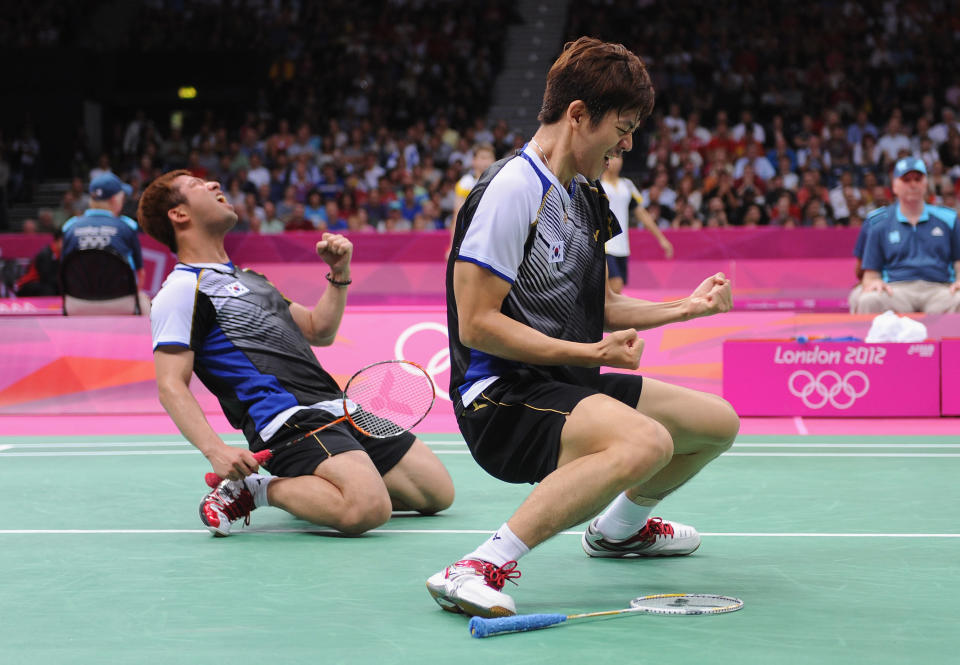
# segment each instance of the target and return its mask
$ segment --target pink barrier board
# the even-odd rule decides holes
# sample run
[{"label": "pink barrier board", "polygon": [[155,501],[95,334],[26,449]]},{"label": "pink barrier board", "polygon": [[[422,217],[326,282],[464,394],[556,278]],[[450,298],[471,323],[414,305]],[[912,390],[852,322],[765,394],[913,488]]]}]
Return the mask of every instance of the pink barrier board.
[{"label": "pink barrier board", "polygon": [[941,342],[941,413],[945,416],[960,416],[960,338],[944,338]]},{"label": "pink barrier board", "polygon": [[932,341],[920,343],[887,344],[817,341],[805,343],[759,340],[755,341],[726,341],[723,346],[723,395],[743,416],[814,416],[877,417],[938,416],[940,412],[940,343]]},{"label": "pink barrier board", "polygon": [[[664,232],[674,246],[676,258],[688,260],[748,258],[774,259],[781,258],[844,258],[852,261],[852,251],[859,229],[846,227],[785,229],[778,227],[754,227],[708,228],[697,230],[668,230]],[[355,232],[346,233],[355,246],[354,261],[379,263],[389,261],[443,262],[450,238],[448,230],[397,233]],[[314,246],[321,236],[320,232],[293,232],[276,235],[262,235],[237,232],[228,234],[225,245],[228,253],[237,263],[260,262],[308,261],[314,259]],[[30,258],[51,240],[47,234],[0,234],[0,256],[7,258]],[[658,260],[664,256],[652,234],[632,228],[629,232],[632,257],[644,260]],[[168,254],[167,248],[141,232],[141,244],[145,248]]]}]

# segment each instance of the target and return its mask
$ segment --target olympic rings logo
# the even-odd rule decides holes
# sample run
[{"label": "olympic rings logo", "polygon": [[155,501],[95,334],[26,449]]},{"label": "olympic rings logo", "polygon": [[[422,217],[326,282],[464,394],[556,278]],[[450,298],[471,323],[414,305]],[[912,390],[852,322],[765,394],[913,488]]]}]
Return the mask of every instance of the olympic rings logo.
[{"label": "olympic rings logo", "polygon": [[797,370],[788,378],[787,387],[794,396],[799,397],[808,408],[819,409],[830,403],[835,409],[849,409],[857,399],[865,395],[870,387],[869,379],[862,371],[852,370],[842,377],[835,371],[825,370],[815,376],[807,370]]},{"label": "olympic rings logo", "polygon": [[445,389],[445,384],[440,384],[437,379],[438,375],[450,370],[450,361],[448,341],[448,328],[442,324],[428,321],[415,324],[404,330],[397,338],[394,349],[395,358],[401,360],[407,360],[405,353],[407,343],[411,337],[423,331],[432,331],[442,334],[442,347],[429,358],[424,368],[435,384],[440,386],[436,393],[439,398],[451,401]]}]

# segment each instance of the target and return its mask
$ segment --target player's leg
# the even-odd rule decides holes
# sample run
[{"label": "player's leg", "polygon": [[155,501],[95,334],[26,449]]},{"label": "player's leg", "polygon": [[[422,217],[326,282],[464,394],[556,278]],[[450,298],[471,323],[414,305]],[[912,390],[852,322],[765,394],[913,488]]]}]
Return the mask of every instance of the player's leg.
[{"label": "player's leg", "polygon": [[621,293],[626,282],[626,265],[627,267],[626,257],[619,257],[608,254],[606,256],[608,285],[614,293]]},{"label": "player's leg", "polygon": [[[493,475],[511,482],[540,482],[512,516],[495,534],[473,551],[427,580],[427,588],[444,610],[484,616],[501,616],[515,613],[514,601],[501,590],[506,580],[519,576],[515,561],[552,535],[592,516],[618,494],[655,474],[672,456],[672,444],[666,428],[619,400],[584,389],[564,385],[550,396],[540,392],[501,394],[459,417],[460,424],[478,462]],[[470,436],[471,418],[479,418],[483,437],[477,440]]]},{"label": "player's leg", "polygon": [[380,474],[365,451],[359,450],[349,450],[333,455],[318,465],[311,475],[277,478],[270,484],[268,493],[269,503],[311,523],[331,527],[348,534],[358,534],[381,525],[391,517],[391,505],[389,495]]},{"label": "player's leg", "polygon": [[700,546],[700,538],[695,529],[686,525],[651,517],[654,508],[662,499],[685,483],[710,462],[730,447],[739,429],[739,419],[729,403],[717,396],[669,384],[645,377],[637,409],[664,426],[675,444],[672,459],[648,480],[630,488],[615,499],[604,513],[589,525],[581,542],[587,555],[598,557],[671,556],[690,554]]},{"label": "player's leg", "polygon": [[529,547],[533,547],[559,532],[594,516],[619,493],[649,479],[659,472],[671,459],[673,447],[669,432],[659,423],[611,397],[598,394],[583,399],[567,417],[562,432],[557,468],[543,479],[508,521],[511,530]]},{"label": "player's leg", "polygon": [[[300,518],[318,525],[329,526],[345,533],[357,534],[383,524],[389,519],[391,512],[390,499],[378,468],[358,440],[354,429],[344,423],[334,425],[314,434],[296,445],[284,448],[280,445],[330,422],[331,415],[320,410],[304,409],[295,414],[267,443],[278,451],[265,465],[273,476],[250,475],[243,482],[254,496],[250,502],[256,506],[269,505],[281,508]],[[267,444],[261,441],[257,447]]]},{"label": "player's leg", "polygon": [[711,461],[728,449],[732,444],[739,430],[740,423],[739,418],[731,405],[719,396],[674,385],[645,377],[642,393],[637,404],[637,410],[662,424],[670,434],[674,444],[674,452],[672,460],[652,478],[628,491],[628,495],[660,499],[685,483]]},{"label": "player's leg", "polygon": [[436,455],[418,438],[397,463],[382,476],[391,498],[394,510],[413,510],[425,514],[432,514],[446,509],[452,504],[454,497],[454,488],[449,473]]},{"label": "player's leg", "polygon": [[[215,536],[230,536],[232,523],[242,519],[248,524],[252,510],[268,505],[280,508],[300,518],[318,525],[329,526],[345,533],[358,534],[387,522],[391,513],[390,498],[379,472],[357,443],[354,449],[328,451],[305,443],[293,458],[271,460],[270,469],[275,475],[252,474],[239,481],[225,481],[203,498],[200,505],[201,520]],[[335,443],[328,438],[327,445],[333,447]]]}]

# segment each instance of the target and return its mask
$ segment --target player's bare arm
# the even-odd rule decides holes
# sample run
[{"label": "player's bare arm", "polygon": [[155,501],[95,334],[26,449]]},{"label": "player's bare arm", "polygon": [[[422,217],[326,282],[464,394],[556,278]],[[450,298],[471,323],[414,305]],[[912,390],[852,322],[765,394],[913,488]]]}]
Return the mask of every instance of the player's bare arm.
[{"label": "player's bare arm", "polygon": [[730,281],[720,272],[705,279],[687,298],[666,302],[651,302],[618,294],[607,288],[605,307],[605,326],[607,330],[617,330],[631,327],[637,330],[645,330],[672,323],[730,311],[732,307],[732,293]]},{"label": "player's bare arm", "polygon": [[642,345],[634,330],[623,330],[616,337],[610,336],[597,343],[576,343],[550,337],[502,314],[501,307],[510,289],[510,284],[487,270],[469,262],[457,261],[454,270],[454,287],[457,303],[460,339],[471,348],[503,358],[541,365],[570,365],[586,367],[604,366],[633,369],[638,366]]},{"label": "player's bare arm", "polygon": [[292,303],[290,308],[293,318],[309,343],[315,346],[328,346],[333,343],[340,325],[347,297],[347,286],[350,281],[350,264],[353,248],[352,243],[342,235],[331,233],[324,233],[316,246],[317,255],[329,266],[329,277],[326,282],[326,289],[314,307],[310,309],[297,303]]},{"label": "player's bare arm", "polygon": [[194,358],[193,351],[176,347],[159,347],[154,353],[155,368],[160,402],[184,436],[209,460],[216,474],[236,481],[258,470],[258,464],[249,450],[229,447],[215,432],[207,420],[199,404],[189,388]]}]

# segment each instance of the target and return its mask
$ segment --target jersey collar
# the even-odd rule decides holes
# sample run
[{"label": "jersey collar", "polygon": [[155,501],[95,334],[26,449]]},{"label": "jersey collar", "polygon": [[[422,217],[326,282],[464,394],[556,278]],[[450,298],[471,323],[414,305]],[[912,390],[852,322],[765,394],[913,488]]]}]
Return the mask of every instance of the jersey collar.
[{"label": "jersey collar", "polygon": [[[909,223],[909,220],[902,214],[901,209],[899,202],[898,201],[896,209],[896,218],[898,222],[905,223]],[[923,210],[921,215],[918,219],[918,223],[920,222],[929,221],[929,207],[925,202]]]}]

